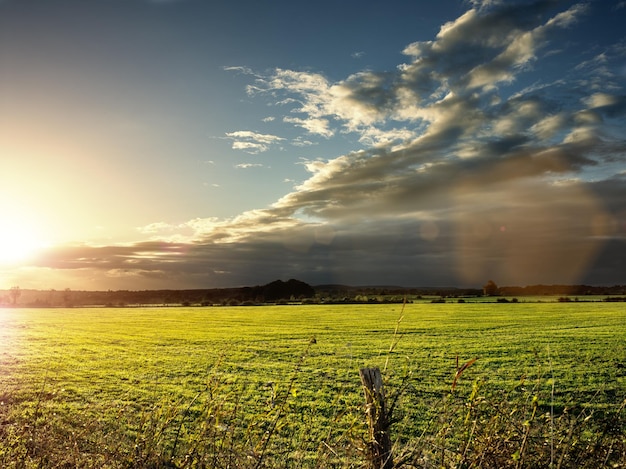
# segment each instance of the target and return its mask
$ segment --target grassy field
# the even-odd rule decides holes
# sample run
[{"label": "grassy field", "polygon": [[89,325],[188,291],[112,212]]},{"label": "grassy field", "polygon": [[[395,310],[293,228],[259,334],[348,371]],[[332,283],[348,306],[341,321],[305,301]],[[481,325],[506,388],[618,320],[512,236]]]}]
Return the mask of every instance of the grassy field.
[{"label": "grassy field", "polygon": [[[358,368],[376,366],[383,370],[389,402],[396,402],[392,431],[396,464],[420,467],[625,467],[626,308],[618,303],[523,303],[513,304],[468,303],[385,305],[95,309],[0,309],[0,466],[14,467],[362,467],[368,442]],[[452,384],[460,366],[476,357],[476,361],[464,370],[452,392]]]}]

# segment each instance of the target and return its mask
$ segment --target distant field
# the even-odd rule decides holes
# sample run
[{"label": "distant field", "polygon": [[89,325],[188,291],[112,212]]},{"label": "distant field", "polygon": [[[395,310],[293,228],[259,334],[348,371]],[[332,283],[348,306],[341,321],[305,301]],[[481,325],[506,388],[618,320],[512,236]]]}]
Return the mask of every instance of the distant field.
[{"label": "distant field", "polygon": [[[620,303],[523,303],[513,304],[468,303],[385,305],[95,309],[0,309],[0,462],[21,461],[28,468],[61,457],[84,467],[140,467],[136,458],[166,458],[184,467],[201,444],[221,445],[232,453],[251,450],[250,461],[262,454],[315,467],[326,457],[343,467],[359,467],[348,460],[365,431],[362,411],[363,393],[357,372],[361,366],[377,366],[384,370],[390,400],[401,390],[394,438],[405,443],[431,430],[435,421],[443,417],[454,400],[464,409],[482,393],[486,396],[501,395],[504,400],[535,398],[540,413],[551,412],[552,418],[570,411],[596,413],[619,408],[626,399],[626,308]],[[464,371],[453,394],[449,393],[458,366],[475,357],[477,361]],[[27,440],[38,441],[37,448],[29,448]],[[521,405],[510,412],[528,411]]]}]

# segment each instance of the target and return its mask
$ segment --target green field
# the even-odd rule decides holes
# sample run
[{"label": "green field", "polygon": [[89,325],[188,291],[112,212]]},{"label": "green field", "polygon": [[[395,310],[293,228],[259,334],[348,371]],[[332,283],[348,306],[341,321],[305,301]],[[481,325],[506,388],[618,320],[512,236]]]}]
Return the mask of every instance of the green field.
[{"label": "green field", "polygon": [[[626,308],[620,303],[524,303],[512,304],[482,304],[332,305],[183,308],[151,308],[1,309],[0,319],[0,466],[11,467],[362,467],[367,439],[359,367],[383,368],[389,402],[397,402],[392,432],[398,463],[403,457],[415,467],[540,467],[603,467],[597,463],[626,464],[624,403],[626,399]],[[461,374],[453,393],[450,389],[458,367],[472,358],[478,359]]]}]

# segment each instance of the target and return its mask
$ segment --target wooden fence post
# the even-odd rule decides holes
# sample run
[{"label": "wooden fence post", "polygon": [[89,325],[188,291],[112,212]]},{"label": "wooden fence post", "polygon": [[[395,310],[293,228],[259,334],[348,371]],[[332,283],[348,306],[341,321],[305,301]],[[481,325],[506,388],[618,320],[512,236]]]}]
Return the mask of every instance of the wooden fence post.
[{"label": "wooden fence post", "polygon": [[391,422],[386,407],[382,376],[379,368],[361,368],[359,372],[365,395],[366,405],[366,413],[369,429],[369,452],[368,456],[371,469],[393,469],[394,465],[392,451],[392,445],[389,431]]}]

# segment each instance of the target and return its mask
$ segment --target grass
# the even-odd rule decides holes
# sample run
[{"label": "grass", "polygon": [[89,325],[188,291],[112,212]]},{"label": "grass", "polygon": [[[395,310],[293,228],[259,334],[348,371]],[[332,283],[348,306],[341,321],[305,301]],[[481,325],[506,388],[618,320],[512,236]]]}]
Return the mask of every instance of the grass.
[{"label": "grass", "polygon": [[625,467],[626,311],[617,303],[426,304],[418,303],[405,305],[298,306],[211,308],[49,309],[2,309],[0,318],[0,466],[11,467],[362,467],[366,431],[358,369],[366,365],[384,368],[389,400],[397,402],[392,430],[397,464],[412,467]]}]

